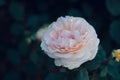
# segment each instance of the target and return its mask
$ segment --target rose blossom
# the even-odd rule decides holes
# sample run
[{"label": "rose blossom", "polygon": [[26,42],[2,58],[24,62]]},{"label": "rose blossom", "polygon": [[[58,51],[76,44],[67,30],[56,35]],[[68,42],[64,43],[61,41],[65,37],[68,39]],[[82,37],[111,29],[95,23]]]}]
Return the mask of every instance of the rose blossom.
[{"label": "rose blossom", "polygon": [[94,59],[96,55],[98,49],[99,39],[98,40],[97,35],[93,27],[84,19],[80,17],[76,17],[66,16],[67,17],[62,17],[58,18],[56,22],[54,22],[50,25],[49,25],[48,29],[45,33],[42,38],[41,46],[42,50],[44,50],[46,54],[50,57],[55,59],[55,65],[58,66],[63,66],[68,68],[71,69],[77,68],[82,64],[87,61]]},{"label": "rose blossom", "polygon": [[120,49],[115,49],[117,50],[113,50],[112,53],[112,54],[115,59],[115,60],[119,62],[120,60]]},{"label": "rose blossom", "polygon": [[36,40],[37,38],[40,42],[41,40],[41,39],[44,34],[47,30],[47,27],[42,27],[44,28],[40,28],[37,32],[35,36],[36,36]]}]

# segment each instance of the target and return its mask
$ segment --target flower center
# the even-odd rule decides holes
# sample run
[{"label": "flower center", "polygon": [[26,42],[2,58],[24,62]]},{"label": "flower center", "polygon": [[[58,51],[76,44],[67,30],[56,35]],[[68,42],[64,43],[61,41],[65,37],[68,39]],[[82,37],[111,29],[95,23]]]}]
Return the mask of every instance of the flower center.
[{"label": "flower center", "polygon": [[67,25],[62,28],[56,29],[52,31],[51,35],[52,35],[50,39],[51,42],[52,40],[52,43],[49,43],[49,44],[53,50],[56,50],[56,53],[65,54],[70,54],[68,53],[73,54],[79,53],[77,52],[82,49],[84,47],[88,40],[87,33],[86,35],[87,30],[79,30],[79,27],[77,30],[75,27],[75,29],[69,25]]},{"label": "flower center", "polygon": [[67,49],[62,47],[58,47],[58,49],[61,51],[57,51],[57,53],[64,54],[73,53],[71,54],[75,54],[84,46],[81,44],[80,43],[78,47],[68,48]]}]

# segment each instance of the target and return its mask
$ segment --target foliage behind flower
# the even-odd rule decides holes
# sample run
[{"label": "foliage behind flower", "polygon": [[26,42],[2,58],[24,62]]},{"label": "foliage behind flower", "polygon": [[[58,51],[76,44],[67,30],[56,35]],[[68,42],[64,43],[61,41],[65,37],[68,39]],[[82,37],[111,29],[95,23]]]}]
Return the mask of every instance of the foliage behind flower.
[{"label": "foliage behind flower", "polygon": [[99,39],[98,40],[97,35],[93,27],[84,19],[80,17],[75,17],[67,16],[65,17],[61,17],[57,19],[57,21],[52,23],[49,27],[42,39],[41,48],[42,46],[42,48],[48,56],[55,59],[55,65],[58,66],[63,66],[68,68],[71,69],[77,68],[82,64],[87,61],[94,59],[94,58],[96,55],[98,49]]}]

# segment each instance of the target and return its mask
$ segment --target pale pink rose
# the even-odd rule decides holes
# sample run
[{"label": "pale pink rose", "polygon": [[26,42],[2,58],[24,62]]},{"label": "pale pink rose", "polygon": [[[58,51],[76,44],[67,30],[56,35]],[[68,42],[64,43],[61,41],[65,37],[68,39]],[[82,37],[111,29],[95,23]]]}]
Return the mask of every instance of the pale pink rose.
[{"label": "pale pink rose", "polygon": [[42,27],[44,28],[40,28],[37,32],[36,35],[35,35],[37,40],[41,41],[41,39],[44,34],[47,30],[47,27]]},{"label": "pale pink rose", "polygon": [[41,46],[42,50],[44,50],[46,54],[50,57],[55,59],[55,65],[57,66],[61,66],[66,67],[70,69],[78,68],[80,65],[87,61],[94,59],[96,55],[98,49],[99,39],[98,40],[97,35],[93,27],[84,19],[80,17],[76,17],[66,16],[67,17],[62,17],[58,18],[56,22],[53,22],[50,26],[49,24],[48,30],[47,30],[42,38]]}]

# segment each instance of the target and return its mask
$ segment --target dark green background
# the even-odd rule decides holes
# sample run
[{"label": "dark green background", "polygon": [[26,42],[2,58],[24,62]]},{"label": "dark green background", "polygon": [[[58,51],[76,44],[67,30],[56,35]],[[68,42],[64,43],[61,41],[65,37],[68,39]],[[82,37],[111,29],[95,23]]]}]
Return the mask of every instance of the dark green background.
[{"label": "dark green background", "polygon": [[[120,48],[120,0],[0,0],[0,80],[120,80],[120,63],[119,63],[114,60],[110,61],[110,63],[104,65],[99,67],[100,64],[108,59],[111,55],[112,50]],[[59,17],[62,16],[67,16],[65,15],[73,16],[82,17],[86,19],[95,28],[99,38],[100,38],[100,44],[98,53],[95,59],[84,64],[79,68],[78,69],[70,70],[67,69],[62,67],[56,67],[54,64],[53,59],[50,58],[41,51],[40,45],[39,41],[33,39],[29,44],[26,40],[26,39],[32,35],[43,25],[49,24],[54,21]]]}]

